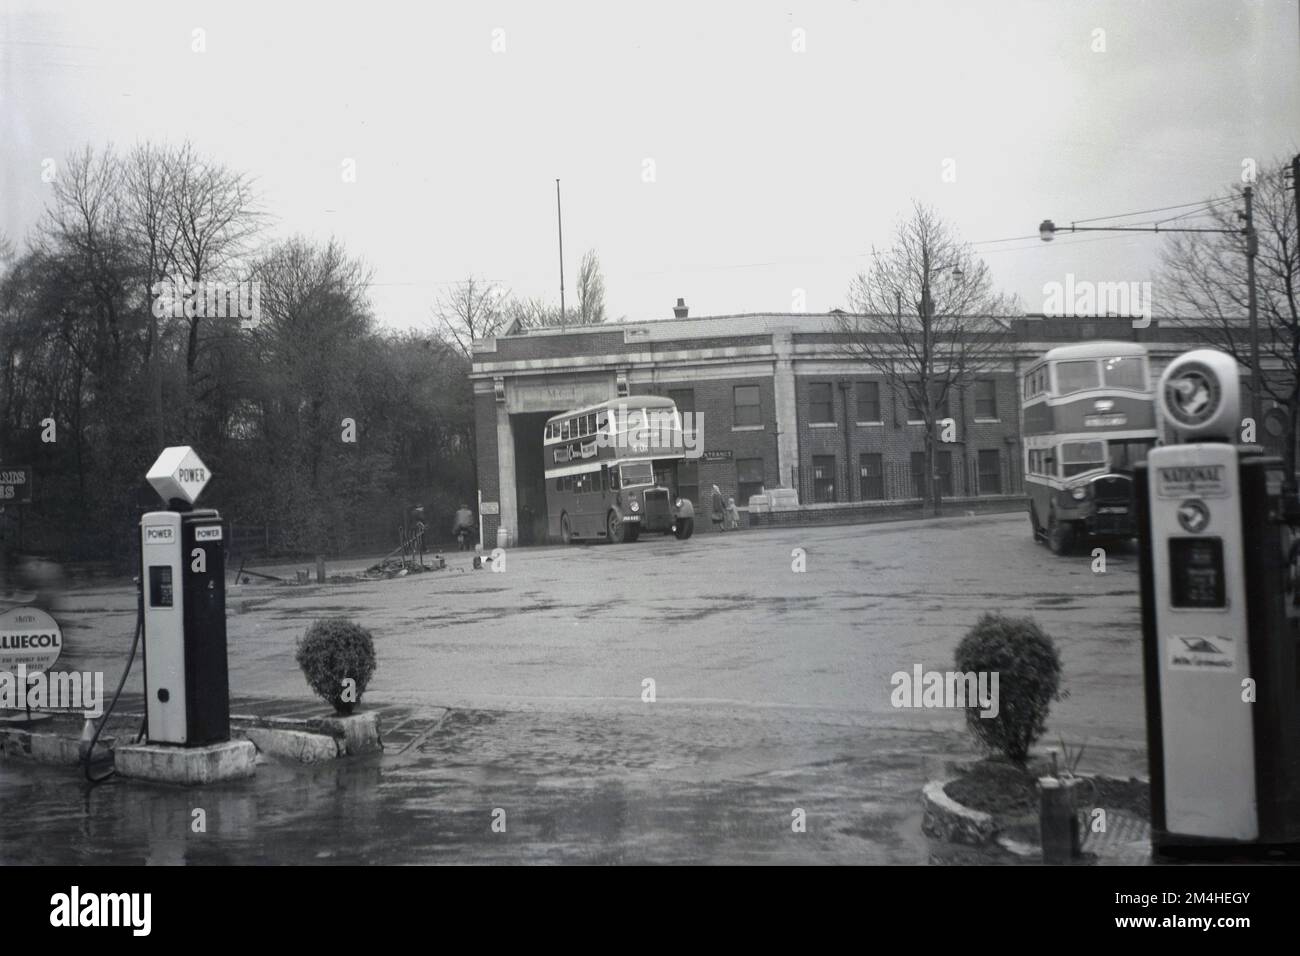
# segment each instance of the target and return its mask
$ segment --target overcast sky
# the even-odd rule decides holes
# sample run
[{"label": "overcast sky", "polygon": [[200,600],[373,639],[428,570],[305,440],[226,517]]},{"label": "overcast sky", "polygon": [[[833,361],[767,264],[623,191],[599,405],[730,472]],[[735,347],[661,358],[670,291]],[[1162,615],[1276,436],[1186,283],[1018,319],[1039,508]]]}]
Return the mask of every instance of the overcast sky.
[{"label": "overcast sky", "polygon": [[[591,246],[600,252],[613,316],[664,318],[680,295],[696,315],[789,310],[799,289],[810,312],[844,305],[847,284],[916,198],[931,204],[985,255],[999,286],[1039,312],[1050,280],[1150,280],[1162,239],[1146,235],[988,241],[1034,234],[1044,216],[1063,222],[1198,201],[1240,182],[1243,159],[1286,159],[1300,149],[1300,12],[1297,0],[1117,0],[1110,2],[922,0],[798,3],[439,2],[435,4],[219,2],[71,3],[0,1],[0,229],[20,240],[37,219],[50,187],[41,180],[42,161],[81,146],[191,139],[203,153],[255,176],[275,235],[336,236],[376,269],[372,299],[380,321],[394,327],[423,326],[438,292],[472,272],[558,303],[555,178],[562,179],[566,281],[570,306],[579,258]],[[342,177],[344,160],[355,160],[356,182]],[[196,28],[207,50],[194,52]]]}]

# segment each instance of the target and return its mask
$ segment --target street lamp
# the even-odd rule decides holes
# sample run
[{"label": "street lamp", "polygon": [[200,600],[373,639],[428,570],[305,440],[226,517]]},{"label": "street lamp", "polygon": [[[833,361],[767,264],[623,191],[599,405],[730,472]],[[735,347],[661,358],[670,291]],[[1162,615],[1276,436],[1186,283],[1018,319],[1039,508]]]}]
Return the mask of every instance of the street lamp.
[{"label": "street lamp", "polygon": [[[1246,222],[1241,230],[1209,227],[1180,227],[1163,229],[1157,224],[1149,227],[1141,226],[1127,226],[1098,227],[1076,226],[1073,222],[1065,231],[1070,232],[1095,231],[1116,232],[1240,234],[1246,237],[1247,276],[1248,280],[1248,308],[1251,350],[1251,402],[1252,416],[1258,428],[1261,418],[1261,391],[1262,383],[1259,355],[1259,338],[1255,265],[1258,244],[1253,222],[1253,187],[1247,186],[1243,191],[1245,206],[1244,214],[1238,214]],[[1051,219],[1044,219],[1038,227],[1041,241],[1052,242],[1059,228]]]}]

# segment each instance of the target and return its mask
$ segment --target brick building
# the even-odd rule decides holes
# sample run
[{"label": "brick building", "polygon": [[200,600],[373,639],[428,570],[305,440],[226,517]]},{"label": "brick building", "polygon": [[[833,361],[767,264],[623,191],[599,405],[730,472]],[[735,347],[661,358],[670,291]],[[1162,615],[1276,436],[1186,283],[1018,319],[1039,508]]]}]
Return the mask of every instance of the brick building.
[{"label": "brick building", "polygon": [[[472,359],[478,472],[486,543],[495,542],[497,527],[507,528],[513,542],[526,544],[544,541],[546,510],[542,441],[545,419],[562,411],[626,395],[660,394],[702,417],[703,457],[679,467],[679,493],[700,505],[714,483],[744,507],[750,495],[774,487],[795,488],[800,504],[833,505],[919,497],[918,480],[923,468],[924,436],[919,414],[868,363],[847,353],[834,331],[836,316],[815,314],[750,314],[674,319],[506,334],[475,342]],[[1023,367],[1057,344],[1102,338],[1143,341],[1150,349],[1156,374],[1174,355],[1196,345],[1185,330],[1153,321],[1147,329],[1135,329],[1127,318],[1042,318],[1013,319],[1005,353],[963,391],[949,396],[947,414],[956,424],[954,441],[938,446],[936,468],[945,497],[1017,495],[1022,491],[1018,382]]]}]

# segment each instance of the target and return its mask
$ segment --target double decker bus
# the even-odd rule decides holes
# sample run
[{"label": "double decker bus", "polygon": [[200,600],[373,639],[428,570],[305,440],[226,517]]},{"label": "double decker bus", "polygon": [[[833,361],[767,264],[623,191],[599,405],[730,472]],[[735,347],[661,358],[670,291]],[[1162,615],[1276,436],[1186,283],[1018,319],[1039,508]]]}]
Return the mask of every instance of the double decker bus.
[{"label": "double decker bus", "polygon": [[1029,499],[1029,514],[1035,539],[1045,541],[1053,553],[1061,554],[1090,537],[1127,538],[1137,534],[1133,509],[1133,466],[1144,459],[1158,438],[1154,386],[1145,347],[1135,343],[1099,341],[1051,349],[1028,369],[1022,380],[1022,413],[1024,444],[1024,483]]},{"label": "double decker bus", "polygon": [[642,531],[670,533],[683,540],[692,536],[694,525],[694,503],[676,495],[678,463],[688,454],[680,415],[673,400],[655,396],[636,396],[611,400],[557,415],[547,421],[543,440],[549,537],[568,543],[583,540],[604,540],[615,543],[636,541]]}]

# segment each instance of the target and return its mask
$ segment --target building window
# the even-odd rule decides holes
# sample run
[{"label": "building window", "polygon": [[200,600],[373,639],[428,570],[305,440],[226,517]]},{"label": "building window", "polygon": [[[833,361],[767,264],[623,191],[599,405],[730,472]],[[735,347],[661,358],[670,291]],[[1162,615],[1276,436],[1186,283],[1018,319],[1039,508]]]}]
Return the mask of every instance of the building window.
[{"label": "building window", "polygon": [[733,427],[756,426],[762,425],[760,405],[759,387],[755,385],[735,386],[733,392]]},{"label": "building window", "polygon": [[809,422],[814,423],[834,423],[834,414],[833,389],[830,383],[817,382],[809,384]]},{"label": "building window", "polygon": [[[924,421],[923,411],[917,403],[917,395],[920,386],[916,383],[911,383],[906,390],[907,418],[909,422],[919,422]],[[948,395],[944,393],[942,400],[938,402],[935,411],[936,421],[949,417],[949,406]],[[943,384],[932,382],[930,386],[931,394],[937,399],[944,390]]]},{"label": "building window", "polygon": [[835,484],[836,470],[836,460],[834,456],[814,456],[812,460],[813,470],[813,495],[815,503],[832,503],[837,501]]},{"label": "building window", "polygon": [[975,385],[975,418],[980,419],[997,419],[996,383],[992,380],[976,380]]},{"label": "building window", "polygon": [[764,473],[764,461],[760,458],[752,459],[736,459],[737,507],[746,507],[751,496],[761,494],[765,488]]},{"label": "building window", "polygon": [[999,450],[979,450],[978,455],[978,490],[979,494],[1002,494],[1001,457]]},{"label": "building window", "polygon": [[878,382],[858,382],[857,387],[857,420],[861,422],[882,422],[880,399],[880,387]]},{"label": "building window", "polygon": [[883,455],[879,453],[862,453],[860,457],[860,499],[865,500],[879,500],[884,498]]}]

